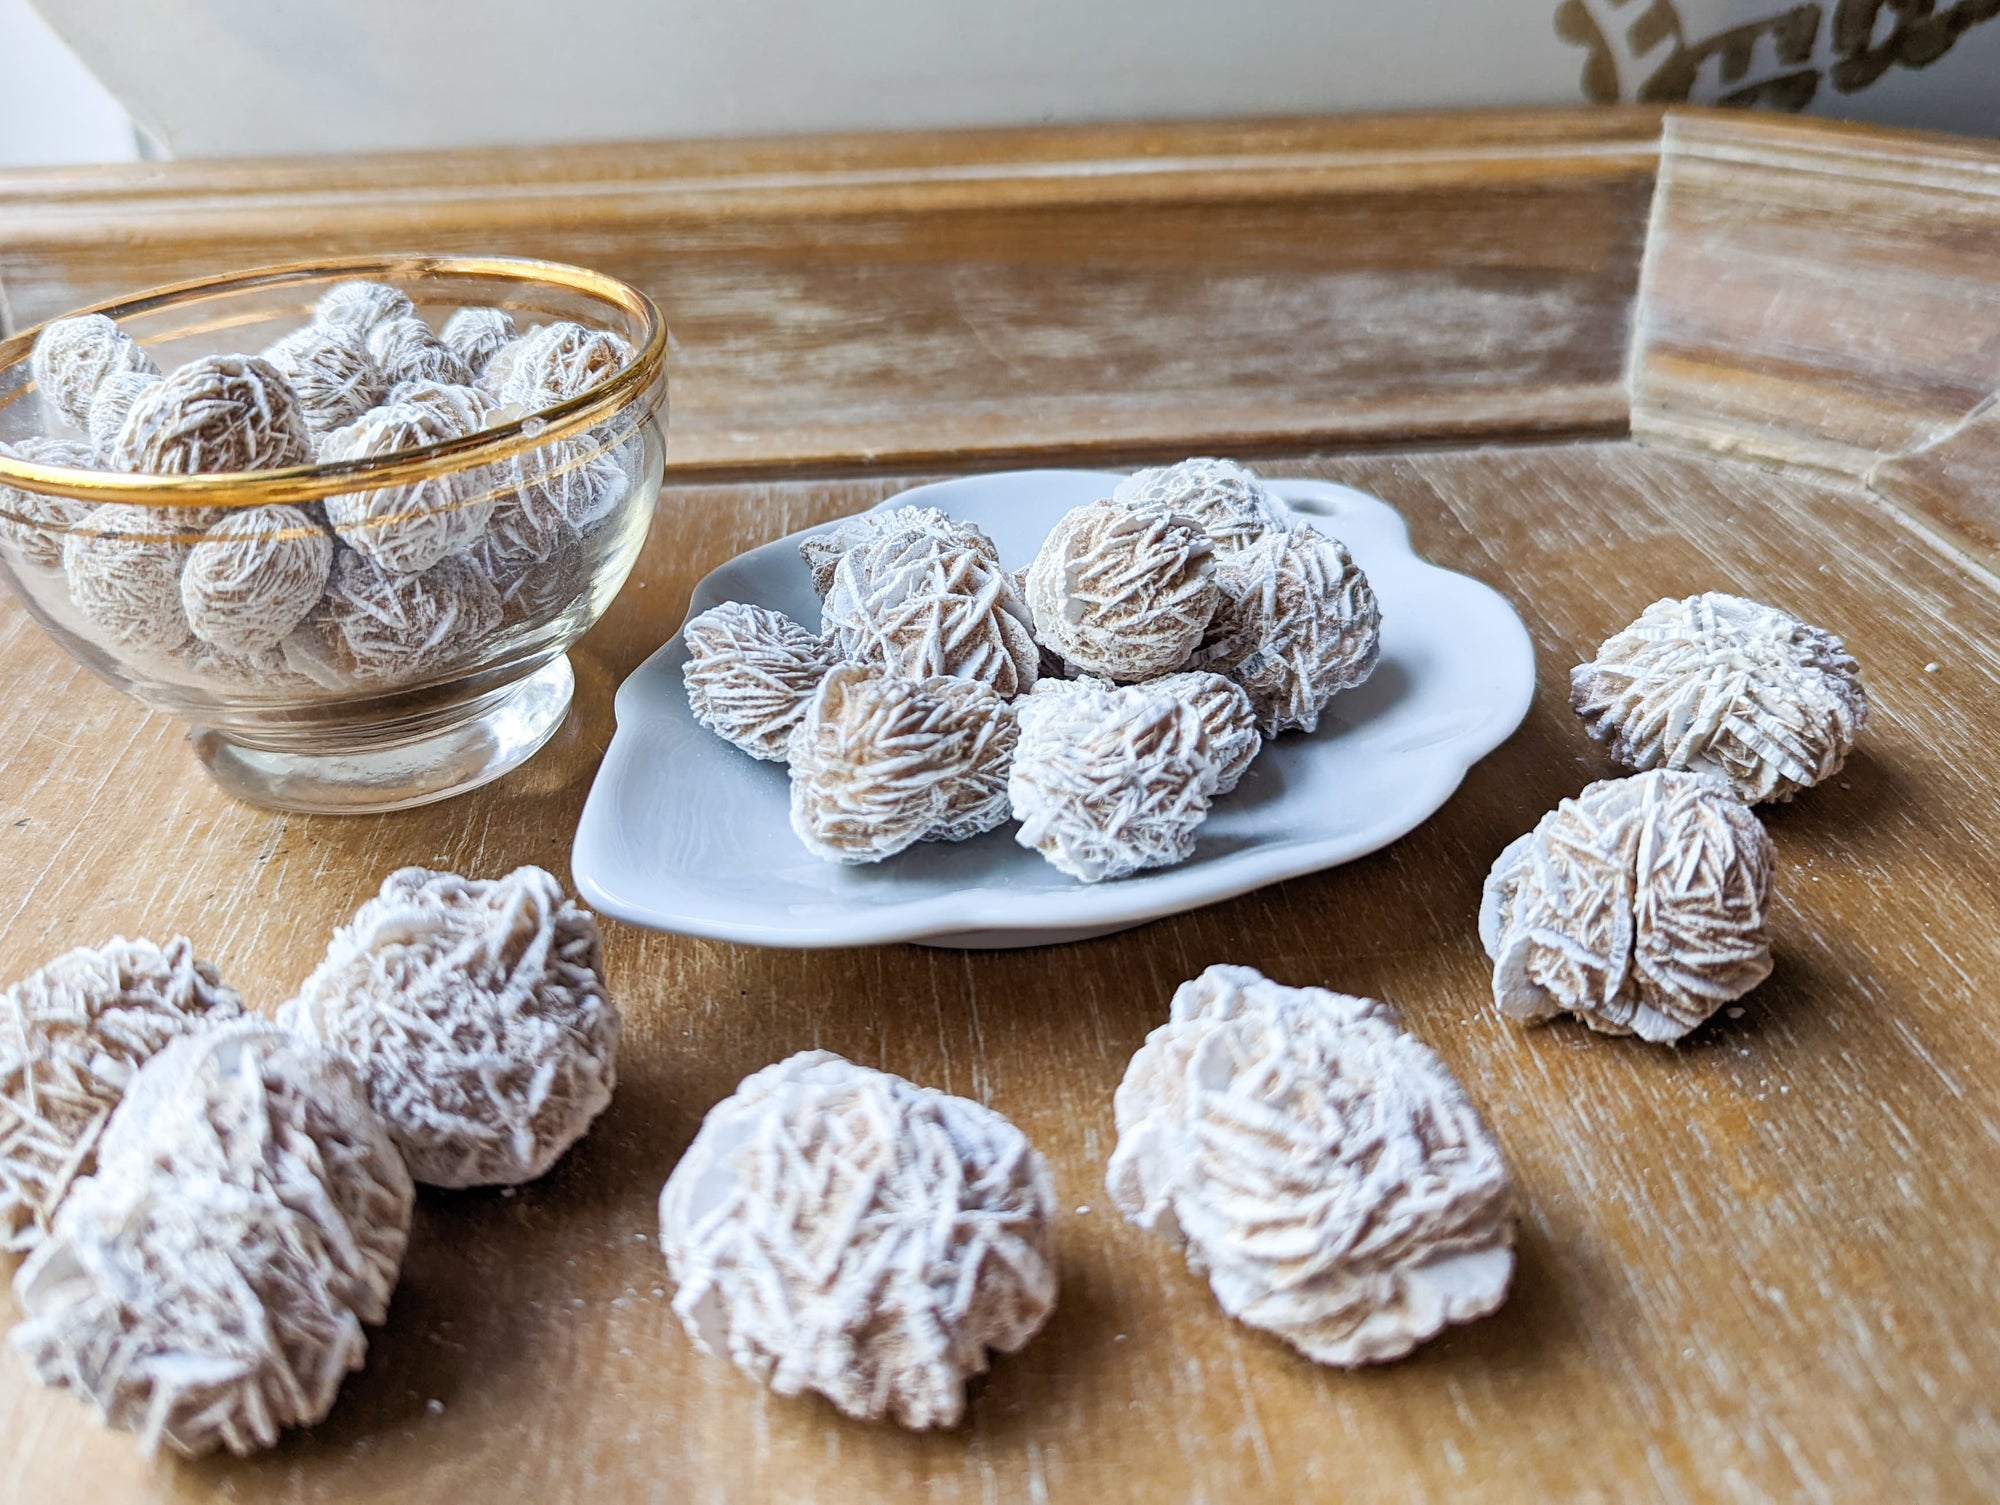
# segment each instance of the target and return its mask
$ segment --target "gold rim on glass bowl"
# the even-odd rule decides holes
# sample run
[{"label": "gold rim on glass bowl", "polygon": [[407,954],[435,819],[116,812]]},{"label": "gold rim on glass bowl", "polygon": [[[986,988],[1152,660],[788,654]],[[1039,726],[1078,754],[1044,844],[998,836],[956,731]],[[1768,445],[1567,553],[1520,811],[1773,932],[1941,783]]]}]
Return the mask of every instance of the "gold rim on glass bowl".
[{"label": "gold rim on glass bowl", "polygon": [[[662,375],[667,355],[667,327],[651,298],[615,278],[564,264],[524,258],[388,255],[293,263],[186,281],[72,311],[63,318],[100,313],[118,322],[163,306],[185,306],[207,295],[223,297],[254,289],[372,278],[463,277],[562,288],[619,309],[644,328],[632,360],[608,380],[571,399],[476,434],[378,457],[265,471],[160,476],[44,465],[0,455],[0,484],[39,494],[97,502],[170,507],[246,507],[304,502],[407,483],[501,461],[583,431],[612,415]],[[0,342],[0,380],[27,362],[43,324]],[[35,390],[28,382],[10,393],[0,392],[0,410]]]}]

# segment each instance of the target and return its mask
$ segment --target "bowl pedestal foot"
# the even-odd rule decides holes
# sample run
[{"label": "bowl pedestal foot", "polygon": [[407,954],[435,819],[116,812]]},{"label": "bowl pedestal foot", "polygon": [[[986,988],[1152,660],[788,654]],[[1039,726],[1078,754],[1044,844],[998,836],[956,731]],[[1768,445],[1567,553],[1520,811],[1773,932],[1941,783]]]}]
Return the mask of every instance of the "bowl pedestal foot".
[{"label": "bowl pedestal foot", "polygon": [[500,777],[534,755],[563,724],[574,693],[574,676],[567,657],[561,655],[464,720],[412,739],[322,753],[257,748],[232,740],[225,732],[195,726],[190,736],[197,756],[220,787],[236,798],[266,809],[325,814],[365,814],[400,810],[452,797]]}]

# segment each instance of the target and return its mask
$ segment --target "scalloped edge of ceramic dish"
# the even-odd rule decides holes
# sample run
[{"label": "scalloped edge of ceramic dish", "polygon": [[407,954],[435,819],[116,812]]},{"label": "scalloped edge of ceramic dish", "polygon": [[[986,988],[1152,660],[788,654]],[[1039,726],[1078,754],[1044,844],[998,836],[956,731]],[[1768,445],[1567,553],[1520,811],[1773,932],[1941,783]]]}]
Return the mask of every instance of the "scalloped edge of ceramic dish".
[{"label": "scalloped edge of ceramic dish", "polygon": [[[1372,582],[1383,609],[1383,658],[1371,681],[1334,698],[1317,732],[1270,742],[1237,791],[1216,801],[1194,856],[1183,864],[1093,886],[1072,881],[1013,840],[1014,824],[967,843],[922,845],[872,867],[844,867],[811,857],[790,831],[785,767],[750,759],[699,726],[689,710],[680,673],[686,653],[678,632],[626,679],[615,697],[616,730],[581,814],[571,861],[580,893],[601,912],[649,928],[766,947],[815,948],[906,942],[969,947],[1021,947],[1087,939],[1361,858],[1410,832],[1442,807],[1471,768],[1521,725],[1536,688],[1533,643],[1515,611],[1493,588],[1416,556],[1401,516],[1384,501],[1348,487],[1309,479],[1266,482],[1297,511],[1345,542]],[[877,506],[928,505],[980,524],[995,540],[1007,568],[1025,567],[1046,530],[1068,509],[1110,493],[1115,473],[1036,469],[964,477],[910,489]],[[815,626],[819,609],[796,544],[830,523],[749,550],[706,576],[692,592],[688,616],[732,598],[774,607]]]}]

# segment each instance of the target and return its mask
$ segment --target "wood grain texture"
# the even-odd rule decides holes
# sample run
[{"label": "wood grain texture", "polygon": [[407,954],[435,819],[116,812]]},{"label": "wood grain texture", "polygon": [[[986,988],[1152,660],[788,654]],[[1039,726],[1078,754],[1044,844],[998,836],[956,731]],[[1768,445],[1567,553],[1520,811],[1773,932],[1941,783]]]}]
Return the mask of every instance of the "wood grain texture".
[{"label": "wood grain texture", "polygon": [[1688,111],[1668,118],[1631,355],[1632,433],[1646,441],[1686,444],[1747,458],[1861,475],[1881,456],[1920,444],[1956,422],[1995,388],[2000,370],[2000,144],[1716,112]]},{"label": "wood grain texture", "polygon": [[733,476],[778,467],[989,463],[1032,447],[1041,456],[1181,454],[1212,447],[1623,431],[1622,328],[1635,285],[1660,116],[1636,110],[1112,127],[448,154],[316,162],[158,164],[0,174],[0,308],[15,329],[104,298],[192,275],[325,254],[407,249],[540,256],[585,264],[635,282],[662,302],[674,334],[672,463],[681,476]]},{"label": "wood grain texture", "polygon": [[1865,475],[1870,489],[1917,524],[1935,531],[1950,546],[1964,551],[1984,569],[2000,577],[2000,408],[1991,394],[1959,422],[1913,448],[1878,460]]},{"label": "wood grain texture", "polygon": [[[1424,828],[1369,859],[1119,936],[1044,952],[963,954],[909,947],[804,954],[750,950],[609,926],[608,969],[629,1020],[618,1097],[595,1131],[543,1181],[516,1193],[424,1194],[396,1306],[330,1420],[259,1460],[146,1466],[71,1399],[31,1387],[12,1355],[0,1356],[0,1498],[24,1501],[818,1501],[1974,1501],[2000,1492],[2000,1328],[1990,1318],[1999,1265],[2000,862],[1990,838],[2000,772],[1967,738],[2000,718],[2000,604],[1862,493],[1713,460],[1610,444],[1267,464],[1369,487],[1405,511],[1423,553],[1495,583],[1520,607],[1542,655],[1531,719]],[[1176,1255],[1118,1222],[1101,1189],[1116,1081],[1178,982],[1217,960],[1390,999],[1461,1077],[1517,1169],[1525,1210],[1517,1291],[1502,1312],[1372,1373],[1329,1373],[1224,1318]],[[919,1437],[847,1423],[820,1402],[776,1400],[681,1337],[653,1236],[656,1192],[707,1108],[749,1070],[815,1045],[981,1100],[1013,1117],[1053,1159],[1060,1191],[1062,1302],[1048,1330],[980,1387],[963,1430]],[[0,705],[0,976],[113,932],[189,933],[261,1007],[274,1006],[311,968],[324,935],[394,867],[413,861],[489,874],[529,860],[560,870],[621,677],[675,627],[696,577],[751,543],[873,502],[902,483],[879,479],[670,489],[632,585],[577,653],[580,707],[557,743],[498,786],[436,808],[373,819],[282,818],[233,805],[204,781],[178,729],[86,677],[8,604],[0,608],[0,665],[17,692]],[[1566,669],[1655,597],[1712,587],[1761,596],[1842,633],[1864,666],[1876,715],[1840,780],[1768,815],[1779,850],[1773,979],[1678,1050],[1504,1022],[1493,1011],[1474,925],[1481,877],[1497,852],[1559,798],[1612,769],[1565,709]]]}]

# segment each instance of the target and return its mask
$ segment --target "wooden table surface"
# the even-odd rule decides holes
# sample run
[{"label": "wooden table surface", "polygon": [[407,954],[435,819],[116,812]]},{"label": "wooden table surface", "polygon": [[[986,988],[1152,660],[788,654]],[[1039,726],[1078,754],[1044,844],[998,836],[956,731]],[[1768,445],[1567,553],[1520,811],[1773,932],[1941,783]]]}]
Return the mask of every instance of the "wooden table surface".
[{"label": "wooden table surface", "polygon": [[[1423,554],[1495,584],[1520,609],[1540,652],[1539,695],[1526,723],[1425,827],[1371,858],[1110,938],[1046,951],[973,954],[909,947],[806,953],[739,948],[607,925],[608,970],[628,1023],[616,1101],[591,1134],[542,1181],[513,1193],[424,1193],[396,1304],[329,1420],[257,1459],[153,1464],[0,1356],[0,1499],[37,1500],[1113,1501],[1980,1500],[2000,1492],[2000,1197],[2000,854],[2000,765],[1983,743],[2000,718],[2000,602],[1978,570],[1851,475],[1752,468],[1712,454],[1610,440],[1308,455],[1239,450],[1270,473],[1329,477],[1373,490],[1403,511]],[[1390,1000],[1455,1070],[1496,1131],[1522,1187],[1521,1267],[1508,1305],[1390,1367],[1335,1373],[1225,1319],[1176,1254],[1119,1222],[1101,1188],[1115,1083],[1179,982],[1219,960]],[[577,648],[578,708],[555,743],[509,779],[443,806],[364,820],[269,815],[230,802],[203,779],[177,725],[138,709],[61,655],[9,600],[0,621],[0,976],[115,932],[189,935],[259,1007],[275,1007],[313,965],[324,936],[395,867],[413,862],[487,875],[530,861],[564,872],[575,819],[610,730],[615,685],[677,625],[695,579],[749,544],[872,503],[916,477],[806,475],[825,458],[730,482],[670,485],[637,571],[607,619]],[[816,1046],[990,1103],[1049,1154],[1059,1185],[1062,1300],[1046,1331],[979,1385],[963,1428],[926,1436],[850,1423],[816,1400],[779,1400],[687,1344],[674,1319],[653,1229],[657,1190],[709,1106],[750,1070]],[[1761,596],[1841,633],[1864,666],[1875,715],[1840,779],[1766,816],[1778,848],[1772,979],[1677,1050],[1499,1019],[1474,929],[1481,879],[1496,853],[1562,796],[1614,771],[1566,711],[1566,669],[1655,597],[1712,588]],[[1011,451],[1035,452],[1038,430],[999,397],[989,417]],[[1487,337],[1474,326],[1431,386],[1449,390]],[[0,220],[0,274],[38,230]],[[1600,246],[1633,212],[1613,193],[1598,197]],[[1623,340],[1622,303],[1598,335]]]}]

